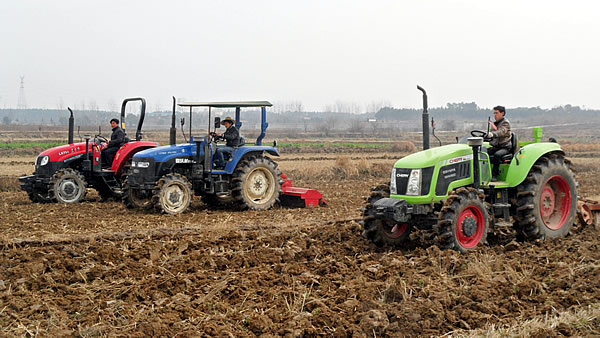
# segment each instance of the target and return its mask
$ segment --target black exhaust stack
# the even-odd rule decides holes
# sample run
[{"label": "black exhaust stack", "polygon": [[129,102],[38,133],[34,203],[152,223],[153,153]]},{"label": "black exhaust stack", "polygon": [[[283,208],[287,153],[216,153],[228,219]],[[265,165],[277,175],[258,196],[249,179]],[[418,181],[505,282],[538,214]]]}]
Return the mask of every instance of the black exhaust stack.
[{"label": "black exhaust stack", "polygon": [[170,132],[170,145],[175,145],[176,143],[176,98],[173,96],[172,118]]},{"label": "black exhaust stack", "polygon": [[69,106],[68,109],[70,112],[69,122],[68,131],[68,144],[73,144],[74,142],[74,118],[72,109]]},{"label": "black exhaust stack", "polygon": [[473,150],[473,170],[474,180],[473,184],[474,188],[479,189],[480,183],[480,171],[479,154],[483,145],[483,138],[479,137],[469,137],[467,143]]},{"label": "black exhaust stack", "polygon": [[429,120],[428,107],[427,96],[426,92],[423,88],[418,85],[417,84],[417,89],[421,91],[423,94],[423,113],[422,117],[423,135],[423,150],[426,150],[430,148],[429,131]]}]

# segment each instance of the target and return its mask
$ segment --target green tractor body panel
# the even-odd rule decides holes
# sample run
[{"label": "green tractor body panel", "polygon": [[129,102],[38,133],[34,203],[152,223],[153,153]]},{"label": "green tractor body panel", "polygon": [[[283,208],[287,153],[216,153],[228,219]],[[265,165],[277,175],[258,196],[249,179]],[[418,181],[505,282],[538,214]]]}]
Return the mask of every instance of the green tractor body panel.
[{"label": "green tractor body panel", "polygon": [[[448,198],[448,193],[460,187],[468,186],[474,184],[473,173],[473,151],[471,147],[465,144],[452,144],[422,151],[406,156],[395,163],[391,179],[396,181],[396,195],[392,189],[391,198],[404,199],[409,204],[426,204],[437,203]],[[532,143],[522,147],[509,164],[502,164],[499,181],[490,181],[491,169],[487,153],[480,153],[480,179],[481,187],[510,188],[516,187],[524,181],[533,166],[539,158],[545,154],[553,152],[563,152],[557,143]],[[413,173],[417,176],[414,180],[419,182],[415,189],[409,194]]]},{"label": "green tractor body panel", "polygon": [[[397,188],[398,194],[391,194],[391,198],[405,199],[408,204],[426,204],[435,203],[447,198],[448,192],[462,186],[473,184],[472,172],[473,152],[472,148],[465,144],[451,144],[418,152],[407,156],[397,161],[394,166],[394,178],[400,183]],[[417,195],[410,195],[406,194],[407,188],[402,183],[404,179],[408,180],[413,169],[421,169],[420,174],[420,193]]]},{"label": "green tractor body panel", "polygon": [[540,157],[548,153],[556,152],[565,154],[558,143],[543,142],[541,143],[534,143],[523,146],[512,160],[505,176],[504,180],[506,183],[506,187],[515,187],[523,182],[531,170],[531,169]]}]

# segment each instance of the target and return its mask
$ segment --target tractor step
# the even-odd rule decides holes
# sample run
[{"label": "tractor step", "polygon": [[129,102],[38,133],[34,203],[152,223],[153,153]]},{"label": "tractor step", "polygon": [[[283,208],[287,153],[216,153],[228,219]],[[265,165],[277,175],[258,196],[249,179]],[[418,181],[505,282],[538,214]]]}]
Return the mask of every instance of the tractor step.
[{"label": "tractor step", "polygon": [[513,225],[512,223],[508,222],[495,222],[495,227],[512,227]]},{"label": "tractor step", "polygon": [[508,208],[512,205],[511,204],[505,203],[496,203],[491,205],[495,208]]},{"label": "tractor step", "polygon": [[280,196],[280,202],[282,206],[291,207],[327,206],[328,202],[324,200],[322,193],[315,189],[293,187],[292,181],[286,175],[282,174],[281,177],[284,181],[282,185],[282,193]]}]

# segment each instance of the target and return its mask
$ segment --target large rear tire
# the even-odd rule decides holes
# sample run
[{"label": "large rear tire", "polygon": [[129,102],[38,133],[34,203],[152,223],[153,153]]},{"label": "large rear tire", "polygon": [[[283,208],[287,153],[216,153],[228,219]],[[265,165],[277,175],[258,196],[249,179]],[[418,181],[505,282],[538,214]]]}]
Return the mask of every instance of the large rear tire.
[{"label": "large rear tire", "polygon": [[232,182],[232,195],[235,200],[242,209],[263,210],[271,208],[278,200],[281,190],[282,179],[281,178],[281,172],[278,168],[276,163],[267,157],[258,156],[248,158],[241,161],[234,172]]},{"label": "large rear tire", "polygon": [[77,171],[71,168],[63,168],[56,172],[52,177],[50,181],[49,195],[59,203],[78,203],[84,200],[87,193],[87,184],[83,176]]},{"label": "large rear tire", "polygon": [[185,211],[190,206],[192,199],[192,187],[186,177],[180,174],[167,174],[159,180],[155,189],[154,190],[152,199],[154,204],[157,209],[164,213],[171,214],[179,214]]},{"label": "large rear tire", "polygon": [[408,238],[412,229],[412,225],[408,223],[403,223],[399,224],[392,220],[386,220],[375,217],[375,210],[373,206],[375,202],[383,198],[389,198],[390,195],[389,184],[382,184],[372,189],[371,195],[367,199],[367,204],[363,212],[363,219],[361,223],[363,226],[363,235],[379,247],[387,246],[398,247],[404,244]]},{"label": "large rear tire", "polygon": [[517,213],[515,217],[515,229],[521,237],[531,240],[561,238],[568,235],[574,223],[577,212],[577,183],[573,172],[570,167],[570,161],[560,154],[550,154],[540,158],[532,168],[524,182],[517,187]]},{"label": "large rear tire", "polygon": [[487,236],[490,226],[490,215],[485,203],[485,196],[473,188],[468,187],[466,188],[460,188],[450,193],[448,198],[441,210],[439,215],[437,227],[438,233],[438,245],[443,249],[453,249],[463,253],[474,250],[478,245],[486,243]]}]

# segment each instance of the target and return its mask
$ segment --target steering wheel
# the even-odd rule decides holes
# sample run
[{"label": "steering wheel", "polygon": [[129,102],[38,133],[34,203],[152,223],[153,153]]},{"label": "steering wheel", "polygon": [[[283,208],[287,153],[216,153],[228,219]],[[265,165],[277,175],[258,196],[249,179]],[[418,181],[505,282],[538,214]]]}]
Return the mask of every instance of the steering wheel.
[{"label": "steering wheel", "polygon": [[488,138],[487,135],[488,133],[485,131],[477,130],[473,130],[470,132],[473,137],[481,137],[485,140],[483,141],[491,141],[491,138]]},{"label": "steering wheel", "polygon": [[224,140],[224,137],[222,136],[218,136],[217,137],[216,132],[210,132],[210,134],[214,141],[217,142],[219,140]]},{"label": "steering wheel", "polygon": [[94,140],[94,142],[100,145],[104,143],[108,143],[109,142],[104,136],[100,135],[95,135]]},{"label": "steering wheel", "polygon": [[487,136],[487,132],[479,130],[473,130],[469,133],[474,137],[480,137],[485,138]]}]

